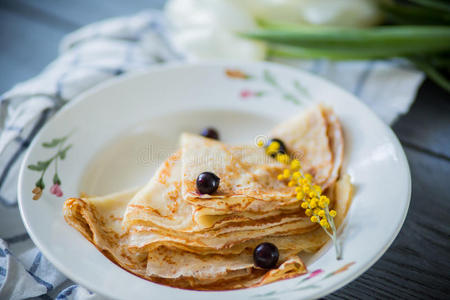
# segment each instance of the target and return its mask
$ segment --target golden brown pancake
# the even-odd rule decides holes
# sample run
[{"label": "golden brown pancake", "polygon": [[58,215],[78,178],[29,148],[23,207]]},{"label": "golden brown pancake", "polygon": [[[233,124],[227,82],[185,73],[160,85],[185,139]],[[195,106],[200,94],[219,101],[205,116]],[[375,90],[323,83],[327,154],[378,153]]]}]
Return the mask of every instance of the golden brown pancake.
[{"label": "golden brown pancake", "polygon": [[[293,188],[282,181],[277,180],[277,176],[286,166],[266,154],[264,150],[255,146],[230,146],[217,141],[189,134],[182,134],[181,149],[165,161],[144,187],[101,197],[69,198],[64,205],[64,216],[67,222],[79,231],[103,253],[110,259],[126,270],[148,280],[176,287],[201,290],[217,290],[243,288],[260,285],[304,274],[307,268],[298,255],[302,251],[316,251],[330,239],[322,229],[306,217]],[[343,137],[339,122],[331,110],[319,105],[276,127],[272,132],[273,136],[284,141],[290,153],[302,153],[301,161],[305,169],[314,175],[314,181],[326,188],[333,208],[338,212],[335,221],[336,227],[341,225],[351,202],[352,189],[349,177],[345,176],[337,181],[343,153]],[[255,267],[252,256],[253,250],[261,242],[270,242],[276,245],[281,254],[276,269],[266,270]],[[197,175],[206,171],[214,172],[221,179],[218,191],[211,195],[199,195],[194,187]]]}]

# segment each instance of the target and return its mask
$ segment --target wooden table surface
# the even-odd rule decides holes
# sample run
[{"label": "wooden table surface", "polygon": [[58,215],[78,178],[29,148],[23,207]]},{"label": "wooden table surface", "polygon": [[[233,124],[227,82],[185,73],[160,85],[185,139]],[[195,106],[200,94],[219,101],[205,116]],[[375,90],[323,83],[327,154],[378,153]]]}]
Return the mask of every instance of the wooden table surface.
[{"label": "wooden table surface", "polygon": [[[449,224],[450,200],[450,96],[427,79],[421,88],[409,113],[401,117],[392,127],[403,145],[410,165],[412,178],[412,199],[408,215],[402,230],[393,244],[377,263],[356,280],[326,298],[332,299],[353,298],[442,298],[450,299],[450,228]],[[14,84],[36,75],[56,56],[58,43],[63,36],[83,25],[109,17],[132,14],[144,9],[161,8],[165,0],[89,0],[67,1],[45,0],[36,1],[28,0],[1,0],[0,5],[0,94],[11,88]]]}]

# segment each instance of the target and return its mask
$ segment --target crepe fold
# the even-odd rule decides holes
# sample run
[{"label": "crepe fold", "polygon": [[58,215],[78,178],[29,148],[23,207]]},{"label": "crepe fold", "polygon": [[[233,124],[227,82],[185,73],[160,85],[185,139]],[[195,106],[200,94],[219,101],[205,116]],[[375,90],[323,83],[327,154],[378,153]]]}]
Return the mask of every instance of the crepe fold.
[{"label": "crepe fold", "polygon": [[[164,162],[146,185],[142,188],[100,197],[69,198],[64,205],[64,215],[67,222],[81,233],[110,259],[128,271],[148,280],[182,288],[205,290],[235,289],[260,285],[306,273],[306,267],[298,255],[302,251],[315,251],[327,243],[328,237],[324,231],[306,217],[295,196],[295,190],[284,182],[277,180],[277,175],[286,167],[255,146],[230,146],[217,141],[190,134],[183,134],[181,138],[181,148]],[[324,187],[333,207],[338,212],[335,220],[336,226],[340,226],[351,202],[352,187],[348,175],[338,180],[343,151],[343,137],[339,122],[332,111],[321,106],[316,106],[278,126],[272,131],[271,135],[284,141],[290,153],[302,153],[300,158],[305,170],[313,175],[314,181]],[[255,267],[252,256],[253,250],[261,242],[270,242],[276,245],[280,253],[277,268],[269,271]],[[195,182],[198,175],[206,171],[213,172],[221,179],[218,191],[211,195],[201,195],[196,191]]]}]

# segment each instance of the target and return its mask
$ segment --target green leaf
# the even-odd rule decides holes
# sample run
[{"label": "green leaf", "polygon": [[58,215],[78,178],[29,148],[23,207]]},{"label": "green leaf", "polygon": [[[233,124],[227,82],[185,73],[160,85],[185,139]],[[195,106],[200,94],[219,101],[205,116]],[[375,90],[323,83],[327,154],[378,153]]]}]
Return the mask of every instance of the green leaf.
[{"label": "green leaf", "polygon": [[46,161],[38,161],[36,165],[30,165],[29,164],[28,169],[35,171],[42,171],[46,169],[52,161],[52,159],[50,159]]},{"label": "green leaf", "polygon": [[299,287],[292,290],[293,291],[299,291],[301,290],[315,288],[319,288],[319,286],[315,284],[310,284],[310,285]]},{"label": "green leaf", "polygon": [[37,162],[37,166],[43,170],[47,168],[51,162],[52,161],[51,159],[47,161],[39,161]]},{"label": "green leaf", "polygon": [[28,165],[28,167],[27,165],[28,169],[35,171],[42,171],[43,169],[42,167],[35,165]]},{"label": "green leaf", "polygon": [[55,173],[53,179],[53,183],[56,184],[60,185],[61,183],[61,181],[57,173]]},{"label": "green leaf", "polygon": [[63,160],[64,160],[66,156],[67,151],[72,147],[72,144],[70,144],[60,151],[59,151],[58,155],[62,161]]},{"label": "green leaf", "polygon": [[284,94],[283,96],[285,100],[292,102],[297,105],[301,104],[300,103],[300,102],[297,98],[290,94]]},{"label": "green leaf", "polygon": [[245,33],[244,36],[272,43],[280,43],[285,45],[296,46],[303,48],[325,51],[331,50],[343,52],[348,51],[356,53],[361,52],[367,54],[381,54],[393,56],[443,52],[450,50],[450,28],[446,26],[382,26],[371,28],[317,27],[311,27],[298,25],[294,28],[290,28],[266,30],[261,30]]},{"label": "green leaf", "polygon": [[439,70],[429,63],[429,62],[411,58],[410,60],[420,69],[426,73],[430,79],[434,81],[435,83],[448,92],[450,92],[450,80],[446,77],[444,73],[439,71]]},{"label": "green leaf", "polygon": [[42,143],[42,146],[48,148],[56,147],[59,143],[59,139],[54,139],[50,142],[46,142]]},{"label": "green leaf", "polygon": [[309,93],[307,89],[302,85],[300,83],[298,80],[295,80],[294,83],[294,87],[301,93],[306,96],[309,96]]},{"label": "green leaf", "polygon": [[61,138],[55,138],[50,142],[46,142],[42,143],[42,146],[48,148],[52,148],[57,146],[61,143],[65,141],[67,138],[68,137],[63,137]]},{"label": "green leaf", "polygon": [[271,291],[266,293],[260,294],[258,294],[251,297],[265,297],[272,296],[276,294],[276,291]]},{"label": "green leaf", "polygon": [[274,86],[278,86],[278,85],[275,79],[272,74],[268,70],[264,70],[263,76],[265,81],[270,84]]}]

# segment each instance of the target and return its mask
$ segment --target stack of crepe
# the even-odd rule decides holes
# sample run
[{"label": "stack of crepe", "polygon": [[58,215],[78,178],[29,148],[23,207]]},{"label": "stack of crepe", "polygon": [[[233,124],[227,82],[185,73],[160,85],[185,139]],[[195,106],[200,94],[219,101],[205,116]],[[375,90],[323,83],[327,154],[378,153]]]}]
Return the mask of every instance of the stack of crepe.
[{"label": "stack of crepe", "polygon": [[[302,251],[316,251],[326,243],[328,238],[323,229],[306,217],[295,194],[295,188],[288,186],[286,182],[277,180],[277,176],[286,166],[265,153],[265,149],[254,146],[231,146],[214,140],[186,133],[181,135],[181,149],[168,158],[145,186],[137,190],[123,192],[101,197],[70,198],[64,204],[64,215],[67,222],[79,231],[105,255],[123,268],[143,278],[176,287],[203,290],[219,290],[252,287],[306,273],[306,267],[298,255]],[[285,144],[289,153],[300,160],[304,171],[311,174],[315,183],[322,186],[331,200],[331,206],[338,212],[334,222],[339,226],[347,212],[351,196],[351,187],[348,176],[338,177],[343,155],[343,138],[339,121],[330,109],[320,106],[316,106],[274,128],[268,135],[281,139]],[[280,257],[276,268],[271,270],[260,269],[254,265],[252,254],[254,247],[263,242],[273,243],[279,249]],[[212,172],[220,178],[219,190],[212,194],[199,194],[196,188],[196,178],[204,171]]]}]

